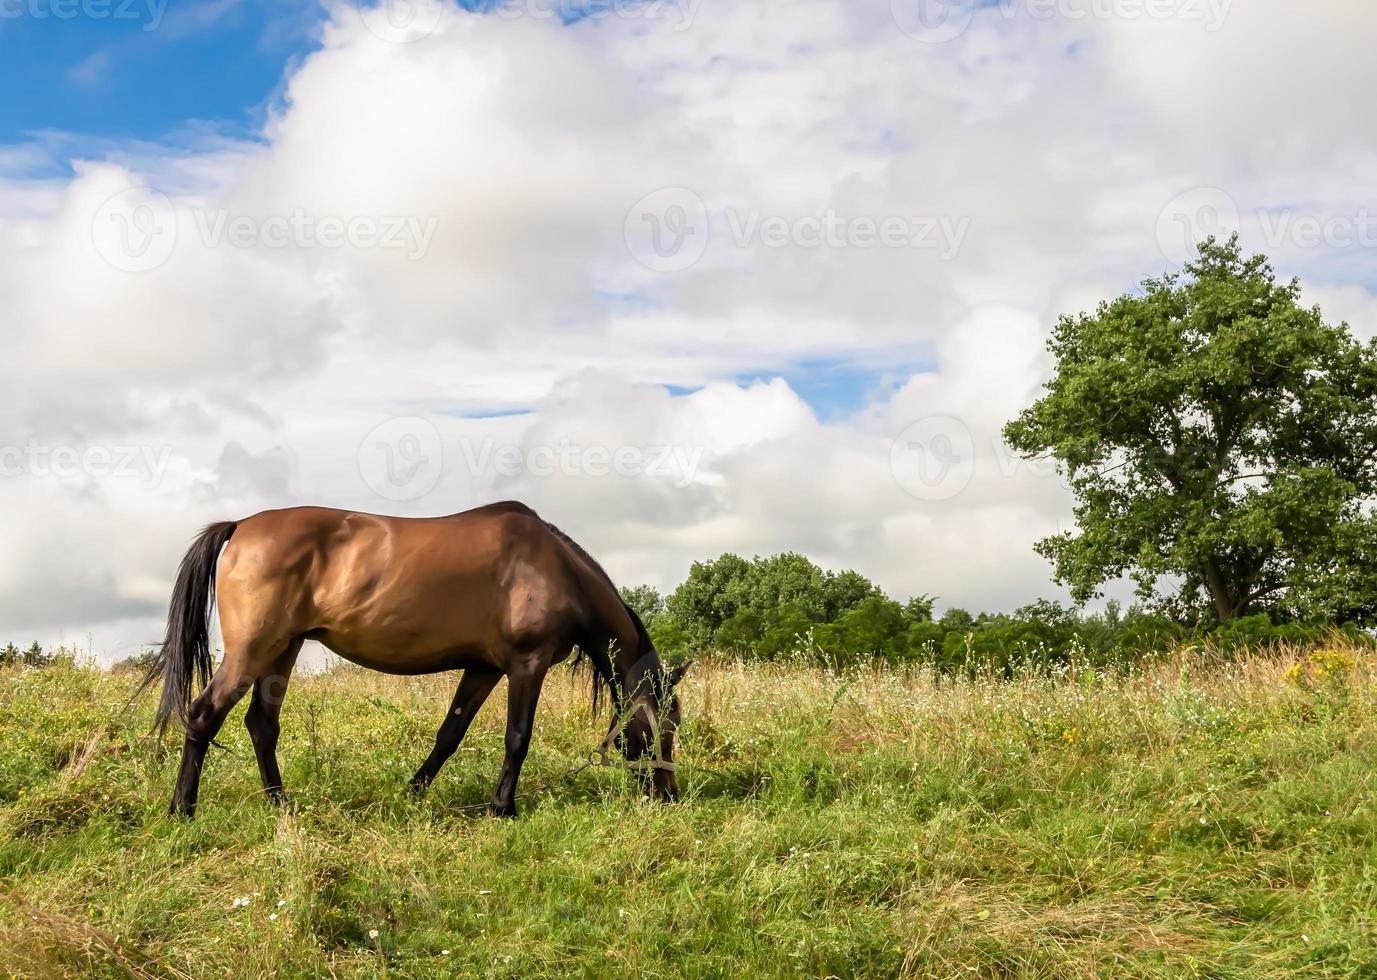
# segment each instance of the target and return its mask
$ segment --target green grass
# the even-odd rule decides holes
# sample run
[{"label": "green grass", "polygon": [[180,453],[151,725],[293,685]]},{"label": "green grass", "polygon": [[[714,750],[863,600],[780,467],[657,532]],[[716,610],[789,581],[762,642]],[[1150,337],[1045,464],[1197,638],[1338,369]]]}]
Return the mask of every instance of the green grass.
[{"label": "green grass", "polygon": [[1377,976],[1377,712],[1377,675],[1367,655],[1351,651],[1290,671],[1299,654],[1203,667],[1181,654],[1145,671],[950,681],[919,673],[832,674],[802,667],[703,667],[685,683],[680,805],[648,804],[627,772],[594,768],[569,781],[560,774],[595,745],[603,728],[586,707],[586,688],[561,669],[547,685],[515,822],[460,808],[486,801],[500,765],[504,696],[498,691],[426,799],[413,800],[404,789],[448,703],[455,677],[396,679],[350,669],[295,681],[284,711],[281,757],[292,804],[281,814],[262,801],[240,707],[208,760],[198,819],[188,824],[164,816],[177,762],[173,744],[148,741],[149,699],[125,711],[133,679],[69,666],[0,670],[0,975],[41,976],[940,976]]}]

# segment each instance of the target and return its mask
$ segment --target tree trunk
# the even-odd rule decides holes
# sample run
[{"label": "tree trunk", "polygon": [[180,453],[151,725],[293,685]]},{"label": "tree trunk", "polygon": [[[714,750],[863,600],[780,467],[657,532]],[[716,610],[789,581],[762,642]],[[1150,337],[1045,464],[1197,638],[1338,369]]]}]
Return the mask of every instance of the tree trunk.
[{"label": "tree trunk", "polygon": [[1229,622],[1236,618],[1238,611],[1230,594],[1221,569],[1217,560],[1211,558],[1206,561],[1203,571],[1204,582],[1214,604],[1217,617],[1221,624]]}]

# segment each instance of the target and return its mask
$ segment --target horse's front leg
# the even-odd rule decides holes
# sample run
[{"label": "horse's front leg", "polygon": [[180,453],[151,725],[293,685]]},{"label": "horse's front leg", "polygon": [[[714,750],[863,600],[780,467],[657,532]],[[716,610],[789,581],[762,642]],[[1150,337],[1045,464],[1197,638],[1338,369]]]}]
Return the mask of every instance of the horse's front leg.
[{"label": "horse's front leg", "polygon": [[481,707],[502,676],[500,671],[479,666],[467,667],[456,691],[448,713],[437,734],[434,747],[411,781],[411,788],[420,794],[428,787],[445,763],[454,753]]},{"label": "horse's front leg", "polygon": [[546,650],[533,654],[523,654],[513,659],[508,671],[508,716],[505,740],[505,758],[490,804],[491,813],[496,816],[516,817],[515,797],[520,772],[529,748],[535,714],[542,685],[551,661]]}]

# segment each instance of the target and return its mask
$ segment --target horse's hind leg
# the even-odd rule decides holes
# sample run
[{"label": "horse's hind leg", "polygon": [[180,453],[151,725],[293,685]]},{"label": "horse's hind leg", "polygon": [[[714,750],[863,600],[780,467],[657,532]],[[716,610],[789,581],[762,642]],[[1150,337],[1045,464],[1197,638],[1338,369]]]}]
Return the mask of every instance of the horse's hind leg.
[{"label": "horse's hind leg", "polygon": [[170,810],[173,815],[193,816],[196,808],[203,765],[209,745],[218,733],[230,711],[276,660],[282,645],[275,645],[264,655],[260,655],[254,648],[244,644],[232,644],[227,641],[225,657],[206,688],[194,701],[189,709],[181,766]]},{"label": "horse's hind leg", "polygon": [[433,749],[409,783],[414,791],[423,792],[433,780],[447,760],[452,756],[466,733],[472,721],[502,676],[501,672],[495,669],[477,666],[466,668],[452,701],[449,712],[438,731]]},{"label": "horse's hind leg", "polygon": [[288,683],[303,641],[297,638],[273,664],[268,673],[254,681],[252,699],[245,715],[244,722],[253,744],[265,794],[272,802],[281,803],[286,799],[276,755],[276,750],[280,729],[279,718]]}]

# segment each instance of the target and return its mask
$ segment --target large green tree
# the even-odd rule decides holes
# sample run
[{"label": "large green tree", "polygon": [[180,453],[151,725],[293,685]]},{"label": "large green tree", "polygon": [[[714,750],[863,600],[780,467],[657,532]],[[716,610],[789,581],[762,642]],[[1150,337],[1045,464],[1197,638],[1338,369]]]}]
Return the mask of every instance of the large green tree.
[{"label": "large green tree", "polygon": [[1251,611],[1278,611],[1287,616],[1370,619],[1377,611],[1372,572],[1363,564],[1377,552],[1370,502],[1377,488],[1377,342],[1362,345],[1344,324],[1325,324],[1319,308],[1302,306],[1298,282],[1278,283],[1265,257],[1242,255],[1236,236],[1225,243],[1209,239],[1183,273],[1145,281],[1140,292],[1101,304],[1094,313],[1061,318],[1048,342],[1057,366],[1044,396],[1005,427],[1005,440],[1024,455],[1055,456],[1074,493],[1077,530],[1046,538],[1036,545],[1080,602],[1098,594],[1106,581],[1131,575],[1144,597],[1227,622]]}]

